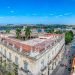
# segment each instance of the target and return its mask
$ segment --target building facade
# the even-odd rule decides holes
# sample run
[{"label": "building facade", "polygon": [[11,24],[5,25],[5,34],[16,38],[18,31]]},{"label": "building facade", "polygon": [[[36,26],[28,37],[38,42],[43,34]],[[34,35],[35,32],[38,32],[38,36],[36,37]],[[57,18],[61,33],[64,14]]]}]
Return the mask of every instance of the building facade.
[{"label": "building facade", "polygon": [[64,54],[65,46],[64,34],[45,34],[42,36],[37,37],[39,38],[32,39],[25,41],[20,40],[16,39],[11,36],[3,34],[0,34],[0,64],[5,65],[5,68],[6,70],[11,72],[12,74],[13,75],[51,75],[54,70],[58,64],[59,64],[62,59]]},{"label": "building facade", "polygon": [[75,57],[73,57],[71,69],[71,71],[70,75],[75,75]]}]

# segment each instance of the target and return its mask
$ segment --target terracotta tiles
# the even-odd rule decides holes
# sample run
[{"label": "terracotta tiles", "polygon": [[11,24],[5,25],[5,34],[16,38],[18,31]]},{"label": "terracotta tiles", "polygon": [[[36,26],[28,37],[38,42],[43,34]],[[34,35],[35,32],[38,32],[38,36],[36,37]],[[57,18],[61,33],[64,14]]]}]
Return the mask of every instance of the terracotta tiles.
[{"label": "terracotta tiles", "polygon": [[[41,40],[42,42],[38,43],[36,39],[37,44],[36,45],[30,45],[23,43],[19,40],[13,38],[7,37],[2,37],[4,36],[1,37],[0,35],[0,38],[4,39],[7,44],[8,41],[9,44],[13,46],[13,44],[15,48],[16,47],[18,49],[22,48],[22,50],[24,50],[26,52],[30,52],[31,50],[35,51],[39,51],[40,52],[44,50],[45,50],[45,46],[47,47],[51,46],[49,45],[55,41],[50,39],[45,39],[45,41],[42,41],[43,39],[41,37]],[[48,37],[53,36],[57,36],[59,34],[47,34],[44,36]],[[34,40],[32,43],[33,44]],[[40,39],[40,38],[39,37],[39,39]],[[29,42],[29,41],[28,40],[28,42]]]}]

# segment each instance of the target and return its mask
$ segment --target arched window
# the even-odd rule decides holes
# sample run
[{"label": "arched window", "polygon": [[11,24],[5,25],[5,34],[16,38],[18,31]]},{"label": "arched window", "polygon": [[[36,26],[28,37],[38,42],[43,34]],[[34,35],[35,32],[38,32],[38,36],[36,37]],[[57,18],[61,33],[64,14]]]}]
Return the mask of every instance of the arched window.
[{"label": "arched window", "polygon": [[28,64],[25,60],[24,65],[24,70],[28,70]]},{"label": "arched window", "polygon": [[41,63],[41,70],[45,65],[44,64],[44,60],[42,60]]}]

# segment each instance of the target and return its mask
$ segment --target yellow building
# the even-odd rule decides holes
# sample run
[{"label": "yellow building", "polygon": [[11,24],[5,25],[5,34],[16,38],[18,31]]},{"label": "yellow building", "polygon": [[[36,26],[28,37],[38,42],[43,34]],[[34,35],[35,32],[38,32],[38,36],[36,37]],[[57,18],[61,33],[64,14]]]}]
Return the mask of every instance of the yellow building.
[{"label": "yellow building", "polygon": [[72,66],[71,75],[75,75],[75,56],[73,59]]},{"label": "yellow building", "polygon": [[56,67],[62,59],[63,58],[63,54],[65,49],[65,44],[64,35],[62,34],[45,34],[36,38],[24,41],[16,39],[17,38],[13,38],[13,35],[0,34],[0,61],[3,66],[5,64],[2,62],[5,62],[6,66],[5,65],[6,70],[12,72],[10,73],[14,73],[11,75],[51,75],[51,74]]}]

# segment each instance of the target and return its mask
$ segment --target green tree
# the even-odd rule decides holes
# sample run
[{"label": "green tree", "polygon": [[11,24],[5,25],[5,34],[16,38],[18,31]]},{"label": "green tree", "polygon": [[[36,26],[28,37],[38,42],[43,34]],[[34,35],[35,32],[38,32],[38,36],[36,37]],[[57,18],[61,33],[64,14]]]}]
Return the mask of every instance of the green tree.
[{"label": "green tree", "polygon": [[65,34],[65,42],[66,44],[70,43],[73,39],[73,32],[71,31],[67,31]]},{"label": "green tree", "polygon": [[17,28],[16,31],[16,38],[20,38],[21,33],[21,29],[19,28]]},{"label": "green tree", "polygon": [[45,31],[48,33],[53,33],[54,31],[54,29],[47,28]]},{"label": "green tree", "polygon": [[29,38],[31,34],[31,30],[30,27],[26,27],[24,31],[25,31],[25,39],[28,39]]},{"label": "green tree", "polygon": [[74,36],[72,31],[69,31],[70,35],[73,37]]},{"label": "green tree", "polygon": [[59,30],[53,33],[59,34],[62,34],[62,31]]}]

